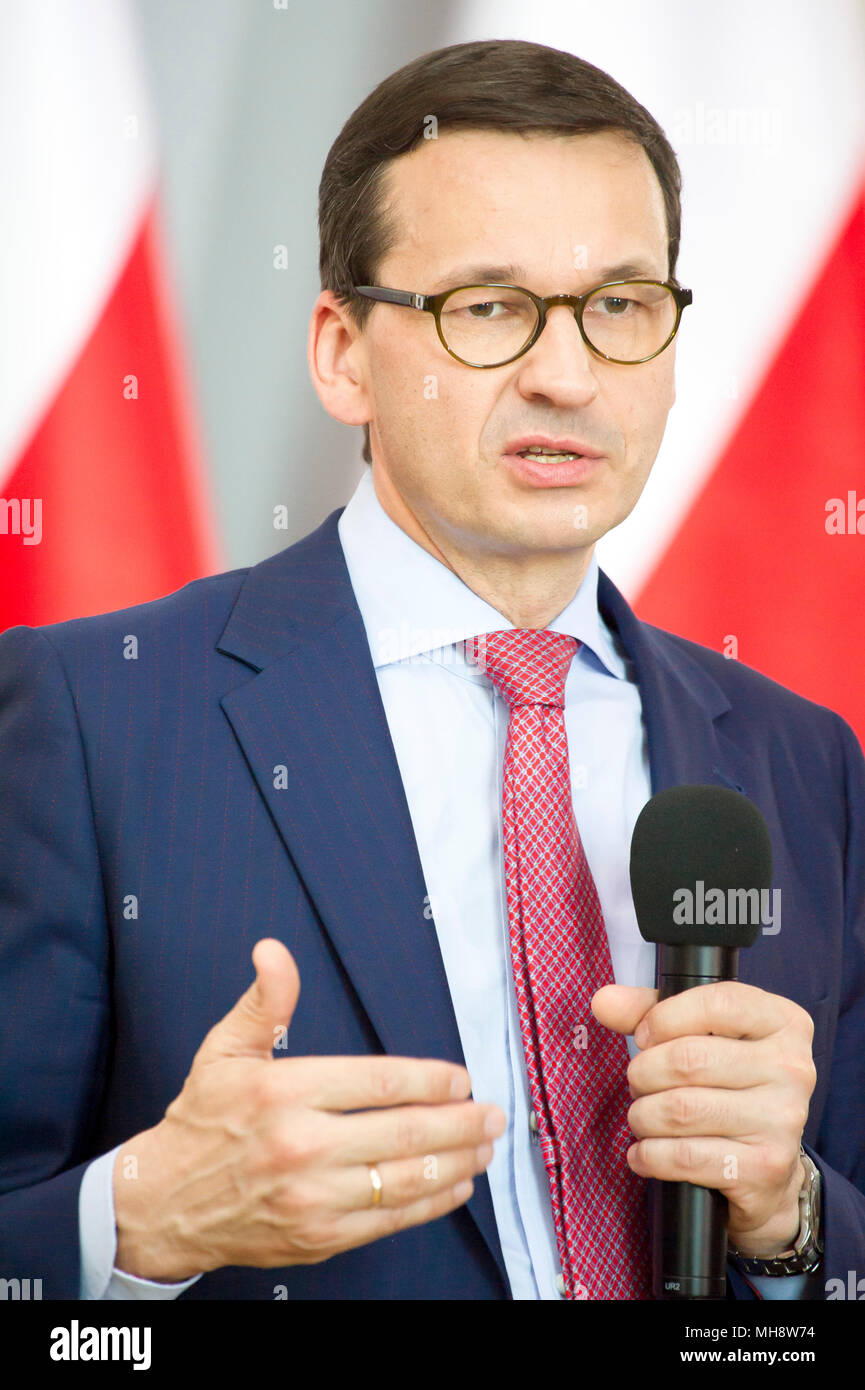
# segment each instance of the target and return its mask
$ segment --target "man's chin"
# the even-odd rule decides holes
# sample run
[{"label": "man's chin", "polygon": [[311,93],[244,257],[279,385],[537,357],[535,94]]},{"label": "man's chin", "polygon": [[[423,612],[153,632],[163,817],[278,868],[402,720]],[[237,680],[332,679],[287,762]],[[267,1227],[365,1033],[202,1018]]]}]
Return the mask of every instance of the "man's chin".
[{"label": "man's chin", "polygon": [[475,542],[479,550],[485,550],[513,558],[558,554],[575,553],[593,545],[609,527],[598,523],[599,519],[585,516],[571,507],[564,515],[530,518],[524,516],[503,518],[475,530]]},{"label": "man's chin", "polygon": [[508,506],[508,517],[514,536],[530,548],[565,551],[582,548],[595,542],[618,521],[608,499],[594,495],[578,487],[548,491]]}]

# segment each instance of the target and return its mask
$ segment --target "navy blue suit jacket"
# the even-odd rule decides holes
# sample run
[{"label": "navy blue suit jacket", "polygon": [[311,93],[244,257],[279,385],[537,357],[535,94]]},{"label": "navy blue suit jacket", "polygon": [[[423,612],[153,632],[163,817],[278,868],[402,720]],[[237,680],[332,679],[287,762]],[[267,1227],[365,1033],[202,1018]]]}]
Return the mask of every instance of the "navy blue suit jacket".
[{"label": "navy blue suit jacket", "polygon": [[[433,922],[423,916],[426,886],[364,630],[339,544],[336,511],[311,536],[249,570],[209,577],[149,605],[36,629],[17,627],[0,636],[0,994],[0,1276],[42,1278],[44,1298],[79,1297],[78,1193],[87,1161],[157,1122],[181,1088],[199,1044],[252,981],[251,948],[264,935],[283,940],[298,963],[302,992],[288,1036],[288,1055],[388,1053],[464,1061]],[[603,573],[598,602],[635,664],[648,738],[653,792],[678,783],[713,783],[741,789],[761,808],[770,828],[783,925],[741,955],[741,978],[796,1001],[814,1017],[817,1079],[804,1139],[824,1178],[826,1279],[865,1269],[865,762],[850,728],[834,713],[805,701],[733,660],[642,623]],[[446,1217],[312,1266],[283,1269],[224,1268],[203,1276],[182,1298],[271,1299],[282,1284],[290,1298],[508,1298],[509,1292],[487,1181],[482,1175],[467,1206]],[[277,765],[288,768],[287,788],[273,785]],[[730,1292],[754,1296],[736,1275]]]}]

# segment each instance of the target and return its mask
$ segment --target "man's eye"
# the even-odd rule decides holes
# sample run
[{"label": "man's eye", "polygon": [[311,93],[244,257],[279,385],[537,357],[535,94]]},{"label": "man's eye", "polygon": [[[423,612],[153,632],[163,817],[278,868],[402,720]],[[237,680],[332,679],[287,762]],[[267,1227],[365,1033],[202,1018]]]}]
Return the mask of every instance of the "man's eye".
[{"label": "man's eye", "polygon": [[605,296],[592,302],[592,309],[603,307],[603,313],[619,317],[628,311],[629,307],[639,307],[639,301],[621,296]]},{"label": "man's eye", "polygon": [[492,312],[497,309],[501,310],[506,308],[502,301],[484,301],[467,306],[467,310],[470,316],[478,318],[487,318],[498,317],[501,316]]}]

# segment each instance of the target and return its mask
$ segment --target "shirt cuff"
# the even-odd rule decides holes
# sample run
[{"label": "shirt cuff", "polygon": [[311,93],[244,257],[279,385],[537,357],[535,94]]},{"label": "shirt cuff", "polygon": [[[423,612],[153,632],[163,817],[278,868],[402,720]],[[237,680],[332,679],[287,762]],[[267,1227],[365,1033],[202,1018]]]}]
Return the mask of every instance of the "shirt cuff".
[{"label": "shirt cuff", "polygon": [[[772,1276],[747,1274],[746,1279],[760,1294],[764,1301],[798,1300],[817,1297],[822,1297],[822,1278],[820,1274],[814,1275],[802,1273],[786,1276]],[[814,1293],[816,1284],[820,1285],[820,1293]]]},{"label": "shirt cuff", "polygon": [[113,1198],[113,1174],[116,1155],[124,1144],[120,1144],[88,1165],[81,1182],[79,1194],[79,1236],[81,1263],[80,1298],[87,1301],[134,1300],[167,1301],[175,1299],[202,1276],[198,1275],[178,1283],[166,1283],[143,1279],[120,1270],[114,1266],[117,1244],[117,1237]]}]

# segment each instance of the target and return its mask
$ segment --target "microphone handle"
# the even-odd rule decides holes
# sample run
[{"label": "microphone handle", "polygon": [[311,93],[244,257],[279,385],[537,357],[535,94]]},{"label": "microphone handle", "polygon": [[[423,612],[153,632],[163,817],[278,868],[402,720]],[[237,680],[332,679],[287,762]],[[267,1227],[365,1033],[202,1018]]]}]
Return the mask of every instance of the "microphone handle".
[{"label": "microphone handle", "polygon": [[[686,1182],[667,1182],[649,1179],[649,1199],[652,1234],[654,1299],[664,1300],[705,1300],[726,1298],[726,1278],[728,1201],[720,1191]],[[661,1000],[699,985],[738,978],[738,947],[686,944],[657,944],[657,986]]]}]

